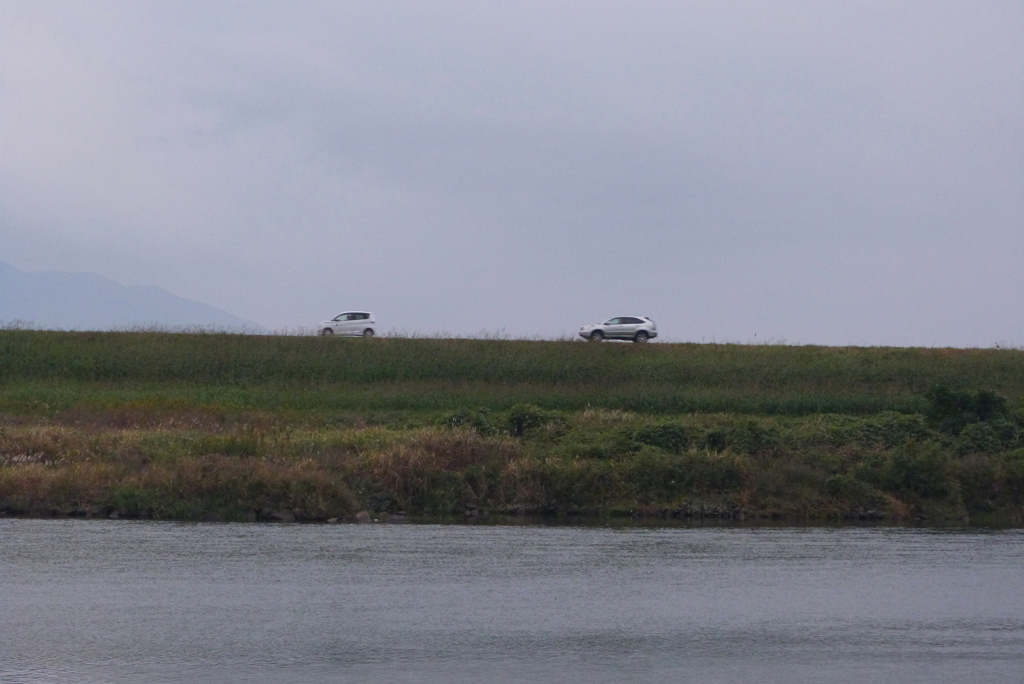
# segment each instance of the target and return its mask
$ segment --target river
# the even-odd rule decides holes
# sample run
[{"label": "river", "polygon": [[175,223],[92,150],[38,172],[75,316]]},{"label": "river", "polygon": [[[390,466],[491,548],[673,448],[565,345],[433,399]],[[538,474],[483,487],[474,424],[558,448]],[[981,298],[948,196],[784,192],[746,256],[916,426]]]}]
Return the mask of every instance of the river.
[{"label": "river", "polygon": [[692,682],[1024,682],[1024,532],[893,528],[626,528],[557,526],[184,524],[143,521],[2,519],[0,523],[0,683],[243,682],[249,684],[302,682],[417,683],[555,682],[569,684]]}]

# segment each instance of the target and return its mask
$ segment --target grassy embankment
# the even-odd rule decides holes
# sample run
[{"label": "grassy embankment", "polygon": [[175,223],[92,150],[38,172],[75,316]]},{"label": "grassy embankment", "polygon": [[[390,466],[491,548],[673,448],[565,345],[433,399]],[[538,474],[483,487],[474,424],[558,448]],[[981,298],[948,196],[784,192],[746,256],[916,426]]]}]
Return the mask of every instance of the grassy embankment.
[{"label": "grassy embankment", "polygon": [[[0,513],[41,515],[119,515],[185,519],[344,518],[359,510],[417,515],[499,513],[767,517],[804,520],[948,518],[991,513],[1020,521],[1024,500],[1024,351],[664,344],[646,345],[470,340],[406,339],[357,340],[208,334],[76,333],[0,330]],[[952,388],[950,393],[928,394],[936,385]]]}]

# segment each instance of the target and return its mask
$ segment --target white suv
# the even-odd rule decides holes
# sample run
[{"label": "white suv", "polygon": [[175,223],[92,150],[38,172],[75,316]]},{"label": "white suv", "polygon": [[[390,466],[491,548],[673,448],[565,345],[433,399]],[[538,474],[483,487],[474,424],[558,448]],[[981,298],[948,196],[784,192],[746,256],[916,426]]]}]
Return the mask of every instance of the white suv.
[{"label": "white suv", "polygon": [[320,335],[325,336],[339,335],[344,336],[360,336],[366,338],[372,338],[375,334],[375,320],[373,314],[369,312],[344,312],[328,321],[321,322],[318,327]]},{"label": "white suv", "polygon": [[638,343],[646,342],[650,339],[657,337],[657,331],[655,323],[649,317],[634,317],[625,316],[613,318],[602,324],[598,325],[583,326],[578,333],[583,338],[591,341],[598,342],[607,339],[631,340]]}]

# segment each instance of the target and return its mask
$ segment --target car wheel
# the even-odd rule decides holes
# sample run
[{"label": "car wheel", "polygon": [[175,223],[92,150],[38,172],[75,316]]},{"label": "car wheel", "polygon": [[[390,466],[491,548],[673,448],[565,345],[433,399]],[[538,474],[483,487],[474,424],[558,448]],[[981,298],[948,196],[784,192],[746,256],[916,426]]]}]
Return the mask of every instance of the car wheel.
[{"label": "car wheel", "polygon": [[321,331],[321,335],[326,337],[327,336],[332,336],[334,333],[333,329],[329,328],[325,328]]},{"label": "car wheel", "polygon": [[599,342],[603,340],[604,336],[603,332],[600,330],[596,330],[591,333],[589,340],[592,342]]},{"label": "car wheel", "polygon": [[636,333],[634,340],[634,342],[639,343],[644,343],[648,341],[649,337],[648,332],[641,330]]},{"label": "car wheel", "polygon": [[374,337],[374,332],[373,330],[368,328],[369,329],[364,330],[361,336],[365,339],[369,339]]}]

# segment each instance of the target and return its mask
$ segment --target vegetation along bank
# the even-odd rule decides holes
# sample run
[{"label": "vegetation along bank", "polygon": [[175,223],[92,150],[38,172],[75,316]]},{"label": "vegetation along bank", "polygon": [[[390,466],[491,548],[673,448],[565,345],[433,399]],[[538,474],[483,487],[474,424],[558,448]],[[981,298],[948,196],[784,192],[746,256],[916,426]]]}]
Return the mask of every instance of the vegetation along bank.
[{"label": "vegetation along bank", "polygon": [[143,332],[87,333],[4,330],[0,332],[0,514],[232,520],[346,520],[365,510],[380,518],[388,515],[485,517],[502,514],[771,519],[798,521],[995,519],[1021,525],[1024,508],[1024,351],[999,349],[842,348],[703,344],[599,345],[572,342],[418,339],[351,339]]}]

